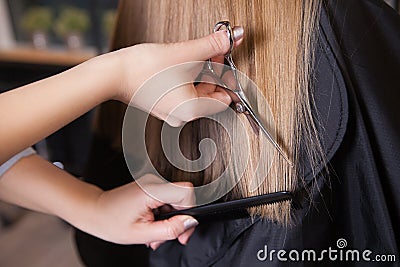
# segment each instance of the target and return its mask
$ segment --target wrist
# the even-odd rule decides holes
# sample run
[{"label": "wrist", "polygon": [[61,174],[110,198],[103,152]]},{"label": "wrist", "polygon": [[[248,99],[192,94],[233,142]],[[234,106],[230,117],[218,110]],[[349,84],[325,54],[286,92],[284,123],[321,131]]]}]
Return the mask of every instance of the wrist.
[{"label": "wrist", "polygon": [[83,229],[85,231],[104,240],[111,242],[124,244],[128,243],[126,230],[124,232],[125,227],[130,227],[132,223],[135,223],[135,216],[131,216],[132,211],[135,215],[136,211],[135,203],[140,207],[143,207],[137,201],[137,190],[136,192],[130,183],[125,185],[108,191],[104,191],[99,194],[92,208],[88,213],[91,214],[86,222],[87,228]]},{"label": "wrist", "polygon": [[121,89],[121,82],[122,78],[121,69],[121,60],[119,56],[114,52],[98,56],[87,61],[88,74],[94,73],[101,82],[97,83],[99,87],[94,89],[98,91],[99,95],[99,103],[101,103],[110,100],[119,100],[119,96]]},{"label": "wrist", "polygon": [[55,215],[63,219],[68,222],[72,225],[81,230],[89,233],[96,224],[97,216],[98,215],[97,208],[97,204],[98,200],[104,191],[96,186],[91,184],[79,181],[84,185],[77,188],[79,192],[74,196],[69,206],[70,208],[65,207],[56,211]]},{"label": "wrist", "polygon": [[110,72],[112,72],[115,80],[113,90],[113,94],[109,99],[117,100],[126,104],[128,104],[131,99],[133,92],[136,87],[135,81],[139,79],[140,75],[137,73],[136,64],[132,59],[137,58],[136,49],[137,45],[136,46],[130,47],[120,49],[104,55],[105,56],[109,57],[110,65]]}]

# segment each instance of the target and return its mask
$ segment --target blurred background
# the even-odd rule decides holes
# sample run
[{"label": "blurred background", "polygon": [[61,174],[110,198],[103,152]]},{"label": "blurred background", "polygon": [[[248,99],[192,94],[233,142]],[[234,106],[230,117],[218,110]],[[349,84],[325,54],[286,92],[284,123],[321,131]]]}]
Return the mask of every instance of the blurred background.
[{"label": "blurred background", "polygon": [[[0,0],[0,93],[49,76],[63,71],[107,51],[114,25],[118,0],[88,0],[84,1],[74,0]],[[70,226],[54,217],[28,211],[0,202],[0,267],[41,266],[83,266],[77,254],[73,239],[73,231]],[[93,119],[93,110],[34,146],[42,156],[53,162],[58,162],[63,165],[65,169],[77,177],[81,177],[87,160],[92,139],[91,126]],[[396,10],[400,10],[400,0],[384,0]]]},{"label": "blurred background", "polygon": [[[60,72],[89,59],[101,53],[106,52],[114,24],[118,0],[89,0],[85,1],[71,0],[0,0],[0,93]],[[65,169],[77,176],[80,176],[87,156],[87,147],[90,142],[90,134],[88,130],[92,116],[89,112],[36,146],[39,152],[51,161],[61,161],[64,165]]]},{"label": "blurred background", "polygon": [[[61,72],[108,50],[108,46],[114,25],[118,0],[88,0],[84,1],[72,0],[0,0],[0,93]],[[82,266],[78,257],[74,246],[72,229],[65,223],[53,217],[29,211],[0,202],[0,266],[4,267],[33,266]],[[81,176],[88,156],[91,140],[91,125],[93,117],[93,110],[70,124],[35,146],[41,155],[53,162],[61,162],[66,170],[78,177]]]}]

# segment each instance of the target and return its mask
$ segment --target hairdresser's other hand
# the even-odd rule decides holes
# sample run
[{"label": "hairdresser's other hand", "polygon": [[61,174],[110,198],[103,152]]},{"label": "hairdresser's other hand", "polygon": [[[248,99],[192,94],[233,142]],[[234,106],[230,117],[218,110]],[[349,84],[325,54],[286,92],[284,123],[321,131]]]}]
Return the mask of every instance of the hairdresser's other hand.
[{"label": "hairdresser's other hand", "polygon": [[[133,96],[146,80],[157,73],[169,67],[186,62],[203,61],[211,58],[217,62],[223,63],[223,55],[228,52],[230,45],[229,40],[225,31],[220,31],[199,39],[176,43],[166,44],[142,44],[117,51],[116,54],[122,59],[121,64],[121,82],[119,90],[115,98],[129,104]],[[180,87],[173,90],[161,97],[155,96],[160,100],[154,108],[148,108],[156,103],[149,104],[145,102],[154,98],[155,94],[159,94],[159,90],[146,90],[144,94],[141,92],[140,97],[135,96],[130,104],[148,112],[174,126],[179,126],[186,122],[205,116],[217,113],[226,109],[231,102],[231,98],[226,91],[212,84],[200,83],[196,87],[191,83]],[[239,27],[234,27],[235,43],[236,46],[242,42],[243,36],[243,28]],[[189,103],[178,112],[175,109],[185,103]],[[218,100],[206,102],[198,101],[201,98],[206,98],[202,100]],[[201,71],[198,69],[195,76]],[[164,88],[167,90],[172,88]]]},{"label": "hairdresser's other hand", "polygon": [[[194,194],[191,183],[186,182],[174,183],[180,187],[171,186],[171,184],[147,183],[144,187],[145,192],[134,182],[121,187],[102,193],[98,200],[92,225],[87,228],[91,234],[112,242],[122,244],[149,244],[154,250],[162,243],[167,240],[178,239],[180,243],[186,244],[195,227],[198,223],[194,218],[185,215],[175,216],[167,220],[161,221],[154,221],[154,216],[152,210],[162,206],[166,204],[155,199],[148,195],[145,191],[153,195],[160,197],[173,207],[178,209],[190,207],[194,204],[195,200]],[[153,175],[148,174],[140,179],[156,179]]]}]

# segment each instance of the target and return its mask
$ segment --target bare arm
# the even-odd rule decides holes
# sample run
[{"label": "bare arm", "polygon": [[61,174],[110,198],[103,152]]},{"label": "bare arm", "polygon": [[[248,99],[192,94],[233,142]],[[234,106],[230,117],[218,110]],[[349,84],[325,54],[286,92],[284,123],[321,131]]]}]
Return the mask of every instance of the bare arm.
[{"label": "bare arm", "polygon": [[[22,87],[2,94],[0,96],[0,139],[1,154],[0,155],[0,164],[4,162],[13,155],[27,147],[32,145],[62,127],[107,99],[111,98],[112,87],[117,84],[116,77],[111,74],[111,69],[118,63],[107,54],[107,60],[101,60],[96,58],[58,75]],[[106,78],[104,73],[110,73]]]},{"label": "bare arm", "polygon": [[[181,243],[186,243],[191,233],[191,229],[198,223],[189,216],[176,216],[167,221],[154,222],[152,210],[165,204],[150,197],[134,182],[110,191],[104,191],[92,185],[79,180],[36,155],[33,155],[22,159],[0,178],[0,199],[15,204],[34,210],[58,216],[80,229],[105,240],[121,244],[152,243],[158,244],[162,241],[178,238]],[[157,191],[165,191],[166,195],[171,204],[186,206],[194,203],[193,195],[187,190],[178,190],[171,193],[171,188],[161,184],[154,184]],[[190,186],[190,183],[179,183],[183,186]]]},{"label": "bare arm", "polygon": [[[58,75],[0,94],[0,164],[4,163],[9,158],[20,151],[44,138],[104,101],[111,99],[118,99],[128,104],[137,89],[148,77],[170,66],[188,61],[203,60],[222,54],[228,50],[229,44],[225,32],[219,32],[203,38],[175,44],[143,44],[119,50],[115,52],[99,56]],[[159,118],[165,119],[175,105],[197,97],[211,97],[229,105],[231,100],[227,92],[217,91],[215,86],[203,86],[198,90],[191,84],[178,89],[182,91],[178,94],[172,94],[169,100],[166,94],[164,102],[160,102],[158,110],[153,110],[159,114],[167,114]],[[205,113],[199,109],[199,114]],[[198,114],[193,114],[194,119]]]}]

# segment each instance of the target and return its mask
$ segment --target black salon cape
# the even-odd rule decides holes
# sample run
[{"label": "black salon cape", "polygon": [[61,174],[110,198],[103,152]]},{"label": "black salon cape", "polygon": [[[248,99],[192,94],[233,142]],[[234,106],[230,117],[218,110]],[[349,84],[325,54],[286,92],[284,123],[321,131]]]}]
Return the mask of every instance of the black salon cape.
[{"label": "black salon cape", "polygon": [[[304,199],[302,209],[295,212],[296,226],[289,228],[282,227],[274,223],[257,219],[253,222],[248,218],[199,225],[185,248],[175,241],[166,243],[150,256],[151,266],[186,266],[190,267],[219,266],[223,267],[248,266],[400,266],[399,248],[400,242],[400,17],[382,2],[374,0],[337,0],[324,2],[321,18],[316,63],[316,83],[315,96],[318,116],[323,125],[320,129],[330,166],[329,177],[317,176],[318,187],[313,187],[312,205]],[[314,249],[319,257],[321,252],[330,248],[338,250],[336,260],[329,260],[326,253],[323,261],[296,261],[296,254],[292,254],[293,261],[289,261],[289,252],[294,249],[301,254],[304,249]],[[271,260],[261,252],[259,260],[256,254],[266,246],[268,255],[273,250],[286,250],[287,262],[278,261],[276,251]],[[349,249],[359,251],[360,261],[340,261],[340,249],[344,253]],[[395,255],[396,262],[385,263],[373,261],[376,254]],[[367,249],[373,252],[365,255],[371,262],[362,261],[362,252]],[[307,180],[312,182],[312,177],[308,175]]]}]

